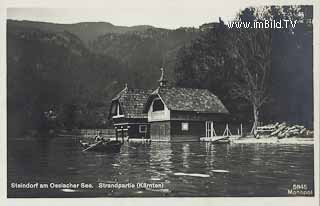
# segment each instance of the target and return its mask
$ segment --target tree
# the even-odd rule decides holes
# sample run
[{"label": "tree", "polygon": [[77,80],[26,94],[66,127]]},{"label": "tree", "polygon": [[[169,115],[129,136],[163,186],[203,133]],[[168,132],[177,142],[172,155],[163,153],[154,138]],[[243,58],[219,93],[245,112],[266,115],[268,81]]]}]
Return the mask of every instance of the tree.
[{"label": "tree", "polygon": [[254,29],[248,30],[239,30],[234,36],[234,45],[231,51],[235,59],[238,64],[235,64],[234,71],[235,72],[233,85],[231,92],[234,98],[242,98],[249,102],[252,106],[254,123],[251,132],[252,134],[255,130],[259,121],[259,115],[261,107],[266,103],[269,97],[268,92],[268,88],[270,80],[271,66],[271,52],[272,42],[270,30]]}]

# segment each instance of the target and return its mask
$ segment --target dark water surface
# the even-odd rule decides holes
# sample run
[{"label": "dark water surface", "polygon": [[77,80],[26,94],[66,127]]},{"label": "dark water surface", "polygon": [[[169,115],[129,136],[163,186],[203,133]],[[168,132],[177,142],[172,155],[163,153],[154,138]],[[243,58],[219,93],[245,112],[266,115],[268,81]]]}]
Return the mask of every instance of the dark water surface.
[{"label": "dark water surface", "polygon": [[[202,142],[182,143],[130,143],[123,146],[119,154],[110,154],[90,152],[81,152],[78,138],[64,137],[57,137],[47,141],[23,140],[8,141],[8,197],[59,197],[128,196],[146,197],[163,196],[288,196],[288,189],[292,188],[294,184],[305,184],[309,189],[314,191],[313,174],[313,145],[257,144],[244,144],[214,145]],[[91,184],[95,188],[88,189],[84,188],[72,189],[11,189],[11,183],[37,183],[84,183]],[[137,185],[137,183],[162,183],[163,188],[140,188],[118,189],[98,188],[99,183],[116,183]]]}]

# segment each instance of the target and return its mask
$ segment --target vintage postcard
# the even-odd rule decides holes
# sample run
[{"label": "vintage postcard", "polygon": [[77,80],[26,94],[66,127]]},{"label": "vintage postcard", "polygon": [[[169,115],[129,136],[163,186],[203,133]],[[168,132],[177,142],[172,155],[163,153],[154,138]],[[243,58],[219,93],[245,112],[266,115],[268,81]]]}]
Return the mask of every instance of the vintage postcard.
[{"label": "vintage postcard", "polygon": [[243,199],[256,200],[255,205],[262,205],[264,201],[275,198],[276,203],[285,205],[293,201],[303,201],[315,206],[319,198],[319,127],[318,80],[319,38],[318,5],[311,3],[249,3],[229,2],[230,6],[219,1],[189,2],[143,2],[99,3],[93,7],[60,4],[54,7],[41,5],[7,6],[5,18],[6,104],[6,133],[4,138],[6,143],[6,201],[33,200],[48,198],[60,198],[108,201],[123,200],[130,204],[136,198],[152,202],[160,198],[174,202],[173,197],[186,197],[195,204],[210,205],[210,201],[219,198],[221,204],[233,201],[233,205]]}]

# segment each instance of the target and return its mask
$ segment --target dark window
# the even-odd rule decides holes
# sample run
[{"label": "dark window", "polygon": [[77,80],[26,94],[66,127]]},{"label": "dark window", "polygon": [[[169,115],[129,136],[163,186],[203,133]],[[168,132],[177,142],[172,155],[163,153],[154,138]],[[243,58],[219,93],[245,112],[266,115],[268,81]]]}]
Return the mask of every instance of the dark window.
[{"label": "dark window", "polygon": [[111,110],[111,114],[114,115],[116,115],[117,111],[117,104],[112,104]]},{"label": "dark window", "polygon": [[147,131],[147,126],[145,125],[139,125],[139,133],[146,133]]},{"label": "dark window", "polygon": [[160,99],[158,99],[154,101],[153,104],[153,111],[160,111],[164,110],[164,105]]},{"label": "dark window", "polygon": [[112,107],[112,111],[111,112],[113,116],[116,116],[123,115],[123,113],[119,103],[115,104],[113,104]]}]

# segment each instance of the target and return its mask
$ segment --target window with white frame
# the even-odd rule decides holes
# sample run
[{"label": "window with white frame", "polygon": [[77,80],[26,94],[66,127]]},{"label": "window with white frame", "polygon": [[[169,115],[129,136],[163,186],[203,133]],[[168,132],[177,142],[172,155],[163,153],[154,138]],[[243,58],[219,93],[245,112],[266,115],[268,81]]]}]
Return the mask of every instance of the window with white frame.
[{"label": "window with white frame", "polygon": [[146,133],[147,131],[147,126],[145,125],[139,125],[139,133]]},{"label": "window with white frame", "polygon": [[115,118],[119,117],[123,117],[124,116],[121,108],[119,103],[118,104],[117,103],[115,107],[114,111],[115,109],[114,113],[115,113],[113,117]]},{"label": "window with white frame", "polygon": [[189,123],[187,122],[182,122],[181,126],[181,130],[184,131],[189,131]]}]

